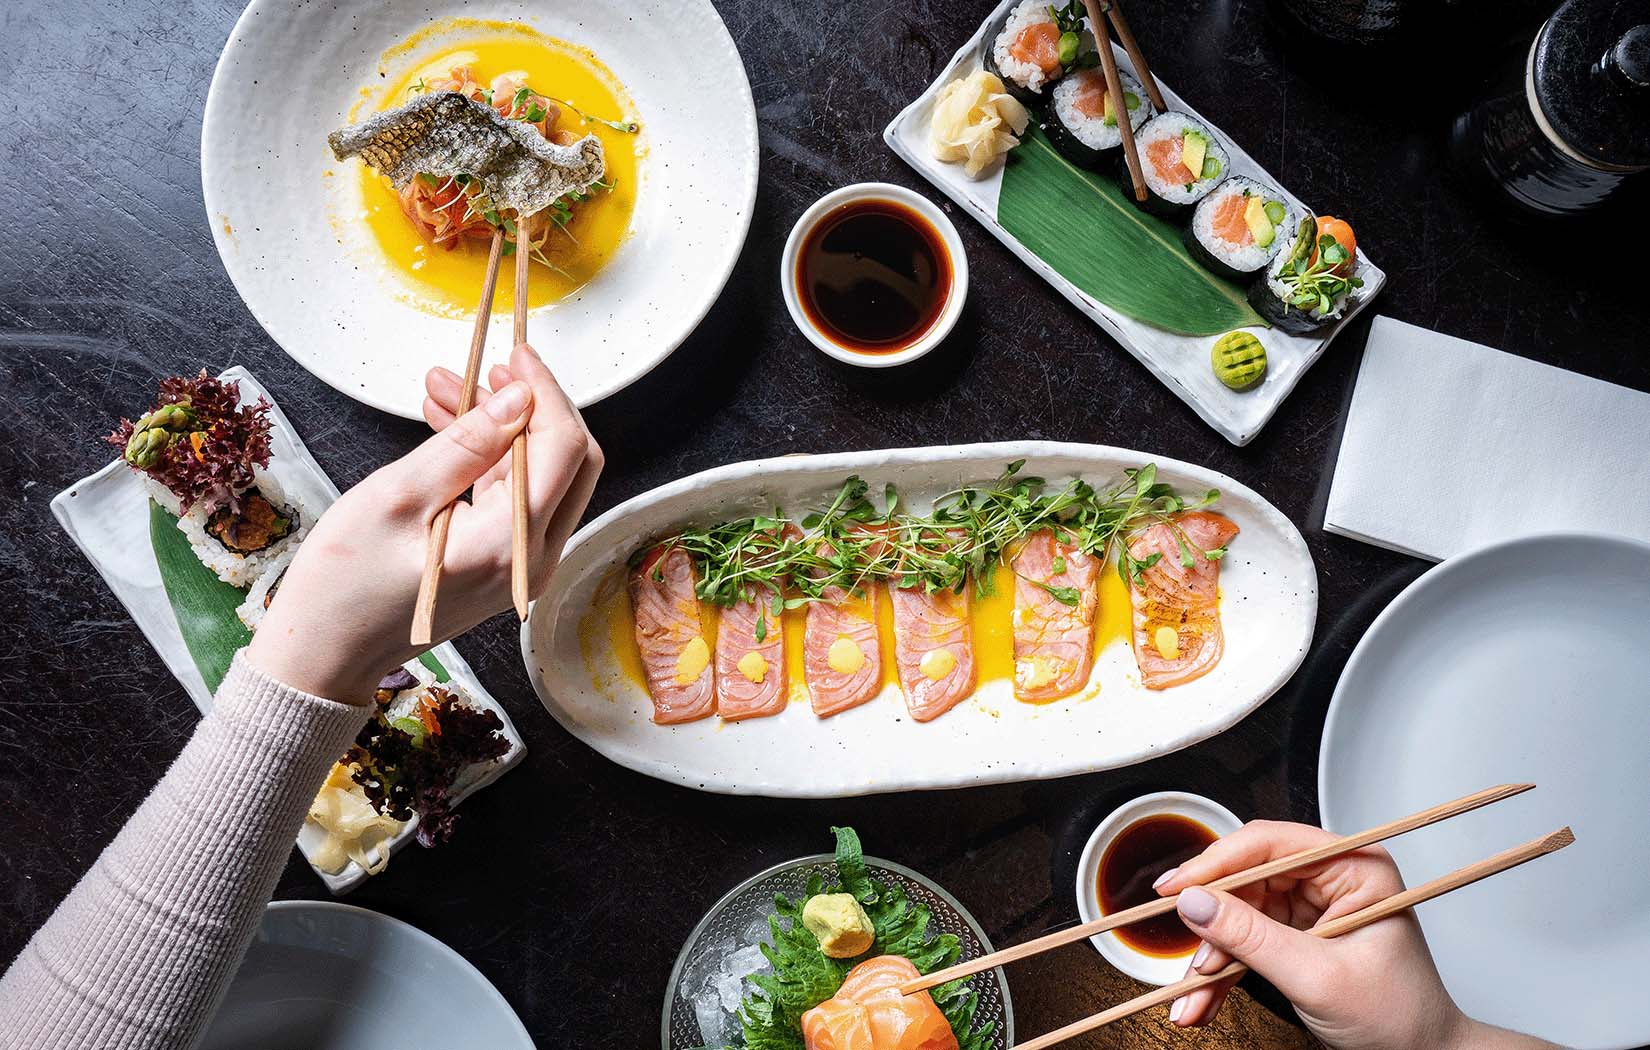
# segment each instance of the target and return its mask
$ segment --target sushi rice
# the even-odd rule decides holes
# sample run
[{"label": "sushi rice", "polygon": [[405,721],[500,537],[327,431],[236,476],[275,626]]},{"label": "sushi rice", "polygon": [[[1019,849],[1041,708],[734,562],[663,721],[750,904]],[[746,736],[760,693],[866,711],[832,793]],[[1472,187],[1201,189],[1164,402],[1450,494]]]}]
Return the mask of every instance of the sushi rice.
[{"label": "sushi rice", "polygon": [[214,509],[198,503],[178,517],[178,529],[184,533],[202,564],[216,573],[221,581],[237,587],[250,587],[282,553],[296,548],[307,533],[311,520],[308,510],[295,495],[289,496],[274,475],[259,468],[254,471],[255,482],[246,492],[260,494],[276,509],[292,517],[295,524],[287,534],[259,551],[243,553],[230,550],[206,530]]},{"label": "sushi rice", "polygon": [[236,610],[238,617],[249,631],[256,631],[266,613],[271,594],[290,564],[297,551],[296,544],[285,548],[269,562],[267,566],[250,587],[246,599]]},{"label": "sushi rice", "polygon": [[[1187,234],[1188,246],[1200,262],[1224,276],[1240,278],[1256,274],[1293,242],[1302,216],[1299,210],[1279,191],[1256,180],[1240,176],[1234,176],[1224,180],[1196,206]],[[1256,243],[1246,226],[1242,244],[1231,241],[1214,227],[1224,203],[1235,195],[1279,205],[1284,209],[1282,221],[1274,223],[1273,239],[1265,248]]]},{"label": "sushi rice", "polygon": [[[1055,85],[1052,94],[1052,114],[1065,131],[1090,150],[1107,151],[1121,146],[1121,131],[1118,121],[1107,122],[1103,116],[1087,116],[1077,109],[1077,99],[1080,91],[1091,78],[1105,78],[1099,69],[1090,69],[1068,75]],[[1151,116],[1151,105],[1139,80],[1125,70],[1119,69],[1118,73],[1124,95],[1133,94],[1137,103],[1129,108],[1130,126],[1137,132]]]},{"label": "sushi rice", "polygon": [[[1037,64],[1016,59],[1012,53],[1013,44],[1026,28],[1037,23],[1056,23],[1049,0],[1023,0],[1009,12],[1003,27],[992,42],[990,56],[997,72],[1010,84],[1034,95],[1041,95],[1049,84],[1061,76],[1061,71],[1049,76]],[[1086,27],[1081,33],[1078,54],[1095,49],[1094,39]]]},{"label": "sushi rice", "polygon": [[[1171,110],[1153,118],[1145,124],[1137,138],[1145,182],[1152,195],[1177,210],[1182,210],[1205,198],[1226,176],[1230,168],[1230,156],[1218,138],[1208,127],[1185,113]],[[1149,159],[1153,151],[1153,144],[1171,139],[1182,140],[1187,132],[1200,133],[1207,141],[1206,157],[1215,160],[1217,167],[1211,177],[1203,178],[1194,173],[1194,180],[1190,184],[1168,180]]]}]

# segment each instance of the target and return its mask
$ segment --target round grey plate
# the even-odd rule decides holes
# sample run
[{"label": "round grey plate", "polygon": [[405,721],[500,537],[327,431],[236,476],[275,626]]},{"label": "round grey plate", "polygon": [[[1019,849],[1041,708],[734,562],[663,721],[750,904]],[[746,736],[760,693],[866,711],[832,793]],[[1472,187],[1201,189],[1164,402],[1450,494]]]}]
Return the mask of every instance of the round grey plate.
[{"label": "round grey plate", "polygon": [[263,1050],[300,1047],[306,1050],[533,1050],[534,1043],[503,996],[472,966],[448,946],[405,922],[368,910],[335,902],[285,901],[269,904],[251,947],[200,1050]]},{"label": "round grey plate", "polygon": [[1444,982],[1463,1009],[1472,1016],[1583,1050],[1636,1047],[1650,1041],[1642,969],[1650,950],[1650,839],[1644,832],[1650,801],[1650,544],[1603,535],[1553,535],[1510,541],[1447,560],[1412,584],[1377,618],[1346,664],[1329,709],[1320,751],[1320,805],[1326,826],[1339,833],[1353,832],[1501,782],[1535,782],[1535,791],[1386,843],[1411,886],[1569,824],[1578,840],[1563,851],[1422,906],[1418,911]]},{"label": "round grey plate", "polygon": [[[786,862],[752,876],[718,901],[689,935],[672,971],[665,996],[661,1033],[662,1050],[689,1050],[705,1045],[692,1002],[684,993],[685,977],[713,964],[754,925],[773,913],[776,893],[795,899],[803,895],[810,875],[819,874],[829,882],[837,877],[833,854],[818,854]],[[993,950],[982,928],[958,901],[929,879],[901,865],[867,856],[864,860],[872,877],[904,889],[912,905],[925,904],[932,914],[930,932],[955,934],[961,943],[962,959],[976,958]],[[971,978],[978,997],[977,1019],[997,1022],[990,1045],[993,1050],[1007,1050],[1014,1045],[1013,1013],[1006,981],[1000,968]]]}]

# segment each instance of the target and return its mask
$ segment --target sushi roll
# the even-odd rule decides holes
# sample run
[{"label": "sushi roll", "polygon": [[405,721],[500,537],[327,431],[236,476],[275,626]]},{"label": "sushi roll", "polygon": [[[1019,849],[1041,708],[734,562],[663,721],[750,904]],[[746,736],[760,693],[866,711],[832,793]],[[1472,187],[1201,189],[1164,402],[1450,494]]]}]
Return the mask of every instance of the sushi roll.
[{"label": "sushi roll", "polygon": [[1047,97],[1048,89],[1087,53],[1094,53],[1094,39],[1084,28],[1084,14],[1077,0],[1058,8],[1048,0],[1022,0],[1005,14],[1003,19],[988,36],[983,58],[985,69],[1002,80],[1009,94],[1025,105],[1041,104]]},{"label": "sushi roll", "polygon": [[1245,280],[1264,270],[1299,227],[1299,212],[1275,189],[1250,178],[1234,176],[1223,181],[1196,205],[1191,222],[1184,231],[1183,239],[1191,255],[1211,271],[1234,280]]},{"label": "sushi roll", "polygon": [[250,587],[284,552],[297,548],[310,524],[306,510],[295,496],[289,496],[272,474],[261,469],[254,471],[254,483],[231,501],[216,507],[204,501],[196,502],[178,518],[178,529],[184,533],[199,560],[222,581],[236,587]]},{"label": "sushi roll", "polygon": [[1125,162],[1119,164],[1120,180],[1129,199],[1147,211],[1168,218],[1181,218],[1214,189],[1229,171],[1229,156],[1215,135],[1205,126],[1185,113],[1170,110],[1147,121],[1136,137],[1144,180],[1149,191],[1147,201],[1135,200],[1131,175]]},{"label": "sushi roll", "polygon": [[246,599],[236,610],[238,617],[249,631],[256,631],[275,597],[283,577],[297,551],[295,546],[284,550],[269,562],[268,566],[258,577],[249,589]]},{"label": "sushi roll", "polygon": [[[1080,167],[1099,168],[1107,155],[1121,146],[1121,133],[1103,72],[1095,67],[1074,72],[1057,82],[1053,89],[1045,129],[1051,141],[1062,154]],[[1118,70],[1131,128],[1137,132],[1151,115],[1151,107],[1138,80],[1127,71]]]},{"label": "sushi roll", "polygon": [[1364,284],[1356,275],[1357,249],[1354,232],[1347,222],[1328,216],[1316,217],[1308,213],[1298,220],[1293,236],[1283,245],[1263,276],[1250,287],[1247,298],[1257,312],[1279,330],[1295,334],[1309,334],[1342,318],[1349,298]]}]

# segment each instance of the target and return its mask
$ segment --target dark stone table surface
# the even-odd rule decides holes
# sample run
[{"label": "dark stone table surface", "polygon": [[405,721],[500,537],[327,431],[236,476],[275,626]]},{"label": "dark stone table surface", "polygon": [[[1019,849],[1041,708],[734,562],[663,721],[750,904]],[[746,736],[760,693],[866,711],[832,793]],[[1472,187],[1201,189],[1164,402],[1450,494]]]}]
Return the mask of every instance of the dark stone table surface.
[{"label": "dark stone table surface", "polygon": [[[1000,944],[1073,920],[1069,883],[1077,850],[1100,814],[1141,791],[1183,787],[1216,797],[1242,815],[1314,820],[1317,742],[1328,698],[1348,652],[1382,606],[1426,568],[1416,560],[1323,533],[1321,511],[1369,315],[1376,311],[1639,389],[1650,389],[1643,291],[1643,204],[1556,230],[1506,220],[1442,170],[1449,117],[1481,91],[1499,44],[1528,24],[1502,13],[1467,19],[1474,46],[1457,53],[1446,38],[1408,63],[1370,65],[1281,36],[1264,3],[1134,0],[1131,19],[1156,70],[1319,210],[1350,217],[1391,283],[1365,320],[1340,337],[1253,444],[1235,449],[977,225],[958,217],[976,291],[955,334],[923,367],[897,374],[836,368],[794,331],[774,285],[780,249],[792,220],[826,189],[866,179],[927,188],[880,143],[880,130],[973,30],[987,3],[729,0],[719,4],[749,71],[761,128],[761,183],[752,230],[726,292],[696,333],[656,372],[587,413],[609,460],[592,512],[694,471],[763,454],[1026,438],[1114,443],[1209,465],[1257,489],[1299,525],[1315,558],[1322,592],[1315,644],[1292,683],[1229,733],[1136,767],[1042,783],[812,803],[718,797],[664,785],[612,765],[560,729],[535,702],[508,620],[490,622],[459,643],[531,744],[526,763],[465,805],[457,840],[437,851],[409,850],[349,900],[408,920],[457,948],[499,987],[543,1045],[645,1047],[654,1041],[665,980],[683,938],[708,905],[737,880],[780,860],[826,848],[830,824],[855,824],[871,849],[932,874],[969,905]],[[421,439],[421,428],[345,399],[292,363],[252,320],[220,267],[201,202],[198,157],[201,114],[215,59],[239,12],[239,0],[10,0],[0,8],[0,766],[0,960],[9,959],[90,864],[182,746],[198,715],[108,589],[49,515],[50,496],[110,458],[98,437],[149,397],[160,376],[243,363],[267,383],[325,468],[345,488]],[[1014,987],[1022,1033],[1038,1033],[1074,1017],[1078,1009],[1041,983]],[[324,898],[325,890],[295,851],[277,895]],[[1461,499],[1472,499],[1474,463],[1461,462]],[[1071,967],[1099,965],[1082,947],[1067,950]]]}]

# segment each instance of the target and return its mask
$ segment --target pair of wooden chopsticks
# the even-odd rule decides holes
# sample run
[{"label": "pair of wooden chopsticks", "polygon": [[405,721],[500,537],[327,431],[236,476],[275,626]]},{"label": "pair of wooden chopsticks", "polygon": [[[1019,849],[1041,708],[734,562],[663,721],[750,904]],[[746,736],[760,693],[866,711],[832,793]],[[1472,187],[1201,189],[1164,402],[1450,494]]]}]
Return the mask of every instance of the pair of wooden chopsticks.
[{"label": "pair of wooden chopsticks", "polygon": [[[511,456],[512,502],[512,601],[519,620],[526,621],[529,596],[527,542],[529,522],[526,480],[527,434],[525,428],[513,440]],[[450,503],[433,519],[427,545],[426,560],[415,607],[409,642],[416,646],[427,646],[432,642],[433,618],[453,509]],[[460,416],[473,409],[506,231],[501,224],[494,229],[457,411]],[[529,253],[526,249],[526,218],[517,218],[514,279],[513,346],[526,342]]]},{"label": "pair of wooden chopsticks", "polygon": [[[1511,784],[1493,787],[1329,843],[1235,873],[1209,883],[1209,888],[1228,891],[1313,865],[1530,790],[1535,784]],[[1327,938],[1342,935],[1449,892],[1573,844],[1575,835],[1566,827],[1308,930],[1312,935]],[[1122,926],[1176,910],[1177,895],[1110,915],[908,981],[899,987],[902,994],[913,994]],[[1017,1050],[1044,1050],[1079,1034],[1173,1000],[1194,990],[1234,978],[1246,971],[1244,965],[1235,962],[1214,974],[1189,977],[1017,1046]]]},{"label": "pair of wooden chopsticks", "polygon": [[1147,192],[1138,151],[1115,59],[1111,49],[1109,32],[1103,14],[1108,17],[1154,107],[1160,113],[1167,109],[1167,105],[1132,32],[1115,0],[1085,0],[1089,23],[1094,34],[1113,112],[1116,117],[1136,200],[1147,201]]}]

